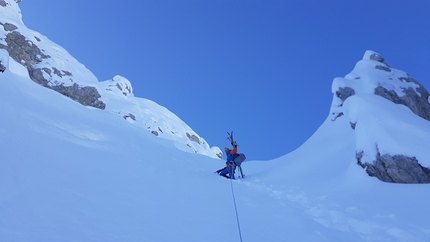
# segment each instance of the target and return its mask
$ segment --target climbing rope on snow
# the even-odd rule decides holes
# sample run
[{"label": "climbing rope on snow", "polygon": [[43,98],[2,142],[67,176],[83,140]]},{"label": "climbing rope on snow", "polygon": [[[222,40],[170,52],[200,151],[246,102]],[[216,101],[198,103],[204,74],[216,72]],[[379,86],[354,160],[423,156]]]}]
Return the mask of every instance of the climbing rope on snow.
[{"label": "climbing rope on snow", "polygon": [[242,242],[242,238],[240,225],[238,213],[237,208],[235,196],[234,192],[232,179],[230,179],[231,188],[233,200],[234,201],[234,205],[236,216],[237,223],[238,229],[240,240]]}]

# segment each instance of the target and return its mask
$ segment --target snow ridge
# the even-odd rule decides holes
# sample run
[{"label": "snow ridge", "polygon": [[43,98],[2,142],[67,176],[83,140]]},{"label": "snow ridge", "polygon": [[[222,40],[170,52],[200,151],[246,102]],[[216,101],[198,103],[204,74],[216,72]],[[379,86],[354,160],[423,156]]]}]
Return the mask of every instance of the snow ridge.
[{"label": "snow ridge", "polygon": [[0,53],[3,66],[8,64],[9,57],[26,67],[27,70],[22,69],[20,75],[28,75],[35,82],[41,85],[54,90],[86,106],[95,107],[119,115],[133,124],[144,129],[157,136],[177,143],[178,148],[185,151],[204,155],[219,159],[222,151],[217,147],[210,147],[208,143],[178,117],[165,108],[151,101],[134,96],[131,82],[124,77],[118,75],[107,81],[99,82],[92,72],[70,55],[67,51],[38,32],[28,29],[22,21],[21,11],[15,1],[2,0],[0,6],[0,25],[4,26],[0,30]]}]

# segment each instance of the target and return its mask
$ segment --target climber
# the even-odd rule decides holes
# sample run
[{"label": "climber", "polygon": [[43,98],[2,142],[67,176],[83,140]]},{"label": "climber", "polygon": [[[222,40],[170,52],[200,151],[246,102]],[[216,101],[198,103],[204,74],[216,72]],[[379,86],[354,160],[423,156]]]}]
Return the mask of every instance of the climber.
[{"label": "climber", "polygon": [[[229,179],[235,179],[234,173],[235,173],[236,166],[234,162],[233,162],[236,157],[238,157],[237,150],[237,146],[236,142],[231,142],[233,149],[226,148],[224,149],[226,154],[226,166],[223,168],[216,171],[219,175],[223,176]],[[226,175],[229,174],[229,176]]]}]

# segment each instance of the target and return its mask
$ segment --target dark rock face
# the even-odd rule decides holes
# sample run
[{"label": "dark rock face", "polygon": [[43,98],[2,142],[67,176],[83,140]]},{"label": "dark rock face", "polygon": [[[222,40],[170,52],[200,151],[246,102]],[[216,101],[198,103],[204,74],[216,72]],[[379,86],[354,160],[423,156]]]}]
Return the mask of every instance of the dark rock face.
[{"label": "dark rock face", "polygon": [[2,61],[0,61],[0,72],[2,73],[6,70],[6,66],[4,65]]},{"label": "dark rock face", "polygon": [[158,132],[156,131],[152,131],[150,132],[156,136],[159,136]]},{"label": "dark rock face", "polygon": [[[104,110],[106,106],[103,102],[99,100],[101,96],[95,87],[85,86],[80,86],[75,83],[71,86],[65,86],[62,84],[57,84],[55,81],[55,76],[61,78],[66,76],[72,78],[73,74],[65,70],[59,70],[55,67],[49,68],[36,68],[35,65],[40,63],[44,60],[51,58],[49,55],[45,54],[43,50],[39,49],[38,46],[19,32],[14,30],[18,29],[14,25],[6,23],[7,24],[1,24],[5,30],[11,32],[6,35],[5,41],[7,45],[0,44],[0,48],[8,51],[10,55],[16,62],[20,63],[26,67],[29,73],[30,78],[35,82],[43,86],[56,91],[86,106],[90,106]],[[45,72],[53,80],[47,80],[44,75]]]},{"label": "dark rock face", "polygon": [[102,102],[98,100],[101,96],[100,95],[95,87],[84,86],[80,86],[76,83],[71,86],[65,86],[61,85],[53,86],[50,88],[80,103],[85,106],[90,106],[104,110],[107,106]]},{"label": "dark rock face", "polygon": [[[385,98],[393,103],[405,105],[407,107],[414,113],[419,116],[425,119],[430,121],[430,104],[428,103],[429,93],[424,87],[423,85],[411,77],[407,76],[405,77],[399,77],[398,79],[403,82],[408,83],[412,83],[419,87],[415,90],[411,87],[402,89],[405,95],[399,97],[396,92],[392,90],[388,90],[381,86],[375,87],[374,94]],[[384,62],[384,58],[379,55],[375,53],[370,56],[370,59],[383,63],[385,65],[377,65],[375,68],[382,71],[391,72],[390,66]]]},{"label": "dark rock face", "polygon": [[9,23],[2,24],[4,23],[0,23],[0,25],[2,25],[5,31],[9,31],[8,32],[16,30],[18,28],[14,25]]},{"label": "dark rock face", "polygon": [[371,54],[369,58],[370,60],[374,60],[379,62],[384,63],[384,58],[378,54],[376,53],[372,53],[374,54]]},{"label": "dark rock face", "polygon": [[403,77],[398,79],[402,81],[408,82],[412,82],[419,86],[417,90],[420,94],[419,96],[416,91],[411,88],[404,89],[403,91],[406,95],[399,97],[396,92],[392,90],[388,90],[382,86],[378,86],[375,90],[375,94],[385,98],[397,104],[401,104],[407,106],[412,112],[421,117],[425,119],[430,121],[430,105],[427,100],[428,100],[429,94],[427,90],[417,81],[410,77]]},{"label": "dark rock face", "polygon": [[363,152],[356,153],[357,162],[361,167],[365,168],[367,173],[372,177],[376,177],[382,181],[386,182],[395,183],[404,183],[408,184],[423,183],[430,183],[430,169],[424,167],[420,165],[415,157],[409,157],[402,155],[396,155],[392,156],[387,154],[381,155],[378,153],[376,160],[373,164],[361,163],[361,159]]},{"label": "dark rock face", "polygon": [[200,144],[200,139],[196,136],[197,135],[191,134],[187,132],[186,134],[188,138],[192,141],[197,143]]},{"label": "dark rock face", "polygon": [[126,115],[123,115],[123,118],[127,120],[128,119],[132,119],[130,120],[136,121],[136,119],[135,115],[134,115],[130,113]]},{"label": "dark rock face", "polygon": [[9,52],[10,56],[17,62],[22,64],[28,68],[34,65],[40,63],[44,59],[50,58],[50,56],[43,53],[40,49],[24,36],[16,31],[7,34],[5,39],[7,46],[0,44],[0,48],[5,49]]},{"label": "dark rock face", "polygon": [[349,97],[355,94],[355,93],[354,89],[353,89],[349,87],[345,87],[343,88],[339,88],[337,92],[336,90],[336,96],[343,101],[342,102],[342,103]]}]

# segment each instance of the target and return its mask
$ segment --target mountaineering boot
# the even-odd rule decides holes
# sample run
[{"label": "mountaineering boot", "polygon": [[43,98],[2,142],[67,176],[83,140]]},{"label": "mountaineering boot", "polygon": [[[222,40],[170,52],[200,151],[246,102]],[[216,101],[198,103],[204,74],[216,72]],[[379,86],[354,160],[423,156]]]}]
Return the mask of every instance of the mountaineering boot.
[{"label": "mountaineering boot", "polygon": [[228,179],[232,179],[230,177],[225,174],[222,175],[222,176]]}]

